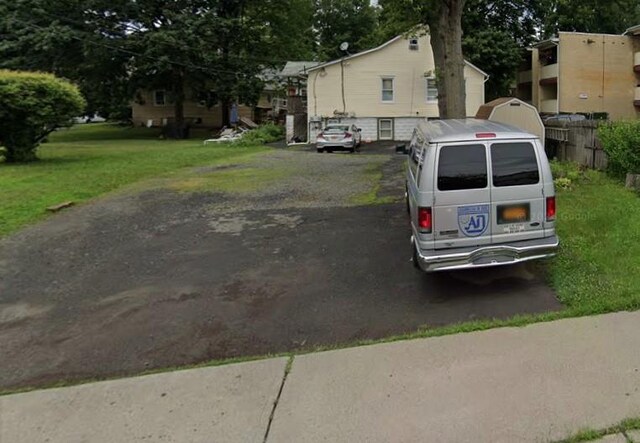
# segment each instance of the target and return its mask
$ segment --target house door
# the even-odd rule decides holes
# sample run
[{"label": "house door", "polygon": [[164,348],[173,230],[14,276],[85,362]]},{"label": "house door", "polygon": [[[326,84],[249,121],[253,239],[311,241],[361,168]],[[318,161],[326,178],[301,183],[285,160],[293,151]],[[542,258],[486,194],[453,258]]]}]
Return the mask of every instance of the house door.
[{"label": "house door", "polygon": [[378,119],[378,140],[394,140],[394,123],[393,119]]}]

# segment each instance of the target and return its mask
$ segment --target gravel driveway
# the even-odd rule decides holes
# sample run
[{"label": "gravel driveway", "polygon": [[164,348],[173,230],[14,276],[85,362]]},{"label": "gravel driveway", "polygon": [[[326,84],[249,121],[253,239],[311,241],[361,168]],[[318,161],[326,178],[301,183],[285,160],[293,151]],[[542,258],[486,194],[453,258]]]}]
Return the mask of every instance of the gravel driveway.
[{"label": "gravel driveway", "polygon": [[44,385],[55,381],[124,375],[148,370],[224,358],[311,349],[319,345],[345,344],[360,339],[373,339],[470,320],[495,318],[560,309],[560,305],[539,274],[540,266],[426,275],[416,272],[409,262],[409,227],[403,205],[403,160],[387,145],[363,148],[363,154],[318,154],[304,150],[274,150],[244,163],[189,170],[163,180],[158,179],[69,210],[0,241],[0,387]]}]

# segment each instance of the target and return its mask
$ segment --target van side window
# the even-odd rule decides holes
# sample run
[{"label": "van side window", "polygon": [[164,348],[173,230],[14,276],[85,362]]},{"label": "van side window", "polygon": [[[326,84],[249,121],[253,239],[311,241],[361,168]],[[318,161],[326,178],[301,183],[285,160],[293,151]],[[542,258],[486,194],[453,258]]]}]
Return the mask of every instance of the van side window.
[{"label": "van side window", "polygon": [[493,144],[491,147],[491,156],[493,180],[493,186],[500,187],[538,184],[540,180],[540,175],[534,147],[531,143],[521,142],[509,143]]},{"label": "van side window", "polygon": [[441,191],[448,191],[486,188],[488,184],[487,174],[486,149],[484,145],[453,145],[441,148],[440,153],[438,171],[438,189]]}]

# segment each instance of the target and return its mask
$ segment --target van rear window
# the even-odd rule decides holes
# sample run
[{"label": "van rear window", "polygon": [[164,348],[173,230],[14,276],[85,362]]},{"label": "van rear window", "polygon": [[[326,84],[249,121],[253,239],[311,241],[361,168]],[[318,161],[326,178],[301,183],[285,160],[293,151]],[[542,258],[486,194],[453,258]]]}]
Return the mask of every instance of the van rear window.
[{"label": "van rear window", "polygon": [[438,189],[442,191],[448,191],[474,189],[482,189],[487,187],[487,173],[486,150],[484,145],[454,145],[441,148],[440,153],[438,171]]},{"label": "van rear window", "polygon": [[530,185],[539,183],[540,177],[537,160],[532,143],[520,142],[518,143],[510,143],[492,144],[491,149],[492,170],[493,178],[493,186],[500,187]]}]

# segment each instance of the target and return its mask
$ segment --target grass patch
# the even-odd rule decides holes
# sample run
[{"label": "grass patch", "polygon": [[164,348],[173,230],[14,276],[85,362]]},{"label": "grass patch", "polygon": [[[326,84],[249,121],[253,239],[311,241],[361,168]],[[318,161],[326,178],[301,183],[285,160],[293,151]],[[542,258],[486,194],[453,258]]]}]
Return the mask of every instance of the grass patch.
[{"label": "grass patch", "polygon": [[373,184],[369,191],[357,195],[350,199],[350,203],[360,206],[377,205],[390,203],[394,203],[394,198],[389,196],[381,197],[378,196],[381,186],[381,181],[383,177],[383,172],[382,170],[383,164],[372,163],[367,165],[363,174],[362,180]]},{"label": "grass patch", "polygon": [[640,418],[632,418],[624,420],[618,424],[610,427],[598,430],[588,429],[582,430],[570,437],[566,439],[555,442],[558,443],[581,443],[600,439],[608,435],[619,434],[624,434],[628,441],[631,441],[625,433],[628,431],[636,430],[640,429]]},{"label": "grass patch", "polygon": [[179,178],[170,182],[169,188],[181,192],[218,191],[228,193],[248,193],[257,191],[291,174],[291,171],[281,168],[250,168],[244,167],[242,168],[222,170],[197,176],[191,176],[183,178]]},{"label": "grass patch", "polygon": [[560,300],[575,316],[596,314],[624,310],[634,310],[640,308],[640,274],[634,271],[640,267],[640,200],[637,195],[603,173],[588,170],[582,179],[569,190],[563,190],[558,193],[557,202],[559,208],[557,229],[561,242],[560,255],[549,266],[550,282],[556,290]]},{"label": "grass patch", "polygon": [[[39,150],[40,161],[28,164],[15,165],[0,163],[0,236],[14,232],[25,225],[46,217],[45,208],[69,200],[78,203],[143,180],[178,171],[183,168],[224,163],[239,159],[244,159],[269,148],[258,146],[220,144],[203,146],[202,139],[178,140],[161,140],[159,130],[144,128],[127,128],[109,124],[91,124],[75,126],[52,134],[48,143],[43,144]],[[206,133],[202,131],[201,137],[206,137]]]}]

